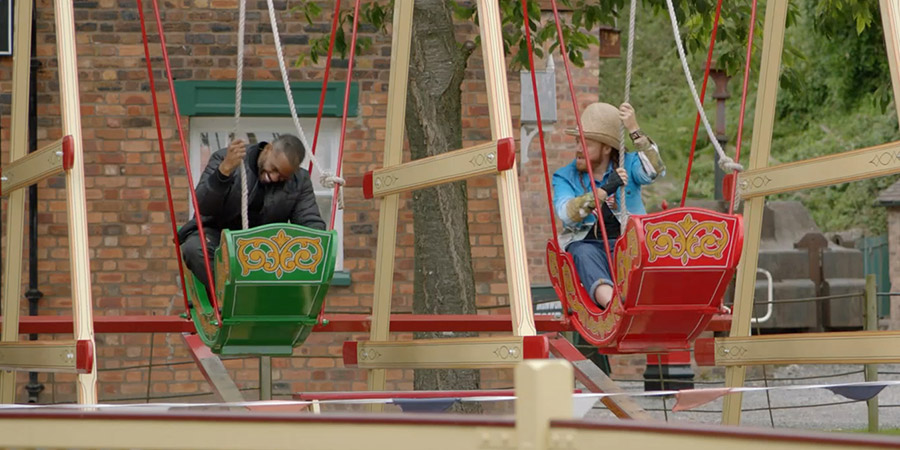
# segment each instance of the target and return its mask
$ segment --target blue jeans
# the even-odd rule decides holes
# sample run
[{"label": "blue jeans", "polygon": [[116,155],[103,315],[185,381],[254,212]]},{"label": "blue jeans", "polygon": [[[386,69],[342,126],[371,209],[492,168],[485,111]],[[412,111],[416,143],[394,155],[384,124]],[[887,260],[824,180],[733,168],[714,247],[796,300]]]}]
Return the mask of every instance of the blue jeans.
[{"label": "blue jeans", "polygon": [[[593,299],[593,294],[599,285],[604,284],[613,285],[612,281],[610,264],[607,258],[605,247],[602,240],[584,239],[586,240],[574,241],[567,246],[566,251],[572,255],[575,267],[581,281],[588,294],[589,298]],[[615,246],[617,239],[609,239],[610,254],[615,257]]]}]

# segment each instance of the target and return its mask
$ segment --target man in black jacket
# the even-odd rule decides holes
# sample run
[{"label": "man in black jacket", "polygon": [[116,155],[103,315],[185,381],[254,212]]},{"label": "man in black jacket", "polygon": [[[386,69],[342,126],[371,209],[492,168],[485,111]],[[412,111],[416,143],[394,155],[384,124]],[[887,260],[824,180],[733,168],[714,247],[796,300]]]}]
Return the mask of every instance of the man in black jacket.
[{"label": "man in black jacket", "polygon": [[288,222],[322,230],[326,228],[319,212],[309,172],[299,167],[305,156],[305,150],[300,140],[292,135],[282,135],[271,143],[263,142],[253,145],[246,145],[242,140],[235,140],[228,147],[212,154],[196,188],[197,201],[199,208],[198,214],[180,229],[178,235],[184,260],[187,266],[210,291],[211,287],[207,277],[197,223],[197,215],[201,216],[206,239],[210,267],[213,268],[214,254],[220,243],[222,229],[241,229],[241,175],[239,169],[242,160],[246,168],[248,192],[248,219],[250,227],[273,223]]}]

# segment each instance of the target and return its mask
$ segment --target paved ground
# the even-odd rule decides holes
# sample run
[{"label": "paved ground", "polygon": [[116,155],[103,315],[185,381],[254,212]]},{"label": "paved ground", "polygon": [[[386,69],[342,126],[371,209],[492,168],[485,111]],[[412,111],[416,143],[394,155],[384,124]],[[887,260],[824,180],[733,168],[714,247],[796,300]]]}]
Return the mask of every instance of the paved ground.
[{"label": "paved ground", "polygon": [[[804,429],[819,430],[859,430],[867,428],[867,402],[845,403],[850,400],[824,389],[770,391],[768,398],[765,392],[744,393],[742,425],[768,427]],[[788,366],[766,367],[770,385],[801,385],[857,382],[864,381],[863,373],[833,376],[862,370],[862,365],[838,365],[804,366],[792,365]],[[671,413],[675,398],[650,398],[637,398],[638,402],[656,418],[672,422],[721,423],[722,398],[691,411]],[[878,396],[879,402],[880,428],[900,429],[900,385],[887,387]],[[900,380],[900,365],[881,365],[879,380]],[[694,387],[723,387],[721,371],[708,377],[711,384],[698,384]],[[591,413],[587,417],[614,418],[612,414],[599,403]],[[621,387],[628,391],[644,391],[643,382],[620,382]],[[765,386],[762,381],[747,382],[747,386]],[[832,403],[844,403],[830,406],[814,406]],[[770,413],[767,408],[770,403],[774,410]],[[667,413],[662,412],[664,405]]]}]

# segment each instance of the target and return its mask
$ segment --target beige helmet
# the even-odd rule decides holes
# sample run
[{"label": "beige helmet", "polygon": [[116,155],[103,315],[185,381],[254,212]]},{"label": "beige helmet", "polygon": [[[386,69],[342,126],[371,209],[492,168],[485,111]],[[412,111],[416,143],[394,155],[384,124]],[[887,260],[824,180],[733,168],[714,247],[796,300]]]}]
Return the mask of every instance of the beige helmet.
[{"label": "beige helmet", "polygon": [[[619,137],[620,133],[621,121],[618,108],[608,103],[597,102],[591,104],[582,112],[581,119],[585,137],[605,144],[617,150],[620,145]],[[578,132],[577,128],[566,129],[565,133],[569,135],[578,136]]]}]

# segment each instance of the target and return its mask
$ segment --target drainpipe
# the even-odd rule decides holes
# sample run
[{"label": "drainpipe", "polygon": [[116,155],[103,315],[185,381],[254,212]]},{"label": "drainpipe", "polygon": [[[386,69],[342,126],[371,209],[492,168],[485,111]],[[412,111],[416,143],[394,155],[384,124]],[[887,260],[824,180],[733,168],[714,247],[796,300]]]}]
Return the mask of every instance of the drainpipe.
[{"label": "drainpipe", "polygon": [[[710,69],[710,75],[714,82],[715,89],[713,95],[717,105],[716,111],[715,130],[716,138],[724,150],[728,142],[728,138],[726,132],[725,104],[730,95],[727,89],[727,84],[730,78],[723,70],[715,69]],[[719,166],[718,162],[719,158],[717,153],[714,153],[715,187],[714,196],[715,200],[720,201],[724,200],[723,191],[723,182],[725,173]]]},{"label": "drainpipe", "polygon": [[[38,302],[43,295],[38,288],[37,232],[38,224],[37,215],[38,187],[34,184],[29,187],[28,199],[29,229],[28,241],[29,255],[29,288],[24,294],[29,304],[29,315],[34,316],[38,315]],[[29,153],[37,150],[37,72],[41,65],[36,56],[36,48],[37,44],[36,35],[36,14],[32,15],[32,24],[30,74],[28,133],[29,133]],[[29,371],[29,381],[26,386],[29,403],[38,403],[38,396],[44,389],[44,385],[38,382],[38,373]],[[33,341],[37,340],[37,334],[30,334],[29,339]],[[37,11],[36,4],[33,10]]]}]

